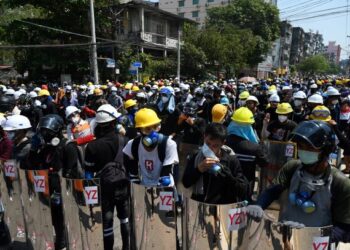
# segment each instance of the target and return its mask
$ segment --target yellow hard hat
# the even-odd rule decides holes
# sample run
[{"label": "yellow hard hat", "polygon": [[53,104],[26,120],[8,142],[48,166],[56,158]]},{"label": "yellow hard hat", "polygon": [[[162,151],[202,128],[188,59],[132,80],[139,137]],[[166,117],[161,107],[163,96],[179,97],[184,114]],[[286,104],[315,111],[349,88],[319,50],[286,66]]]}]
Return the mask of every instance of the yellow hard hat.
[{"label": "yellow hard hat", "polygon": [[103,95],[103,91],[101,89],[97,88],[94,90],[94,95],[97,96],[102,96]]},{"label": "yellow hard hat", "polygon": [[277,114],[288,114],[292,112],[293,112],[293,110],[290,104],[288,103],[282,103],[278,104],[276,111]]},{"label": "yellow hard hat", "polygon": [[88,86],[90,86],[95,85],[91,82],[88,82],[87,85]]},{"label": "yellow hard hat", "polygon": [[240,92],[239,99],[247,99],[249,96],[250,95],[248,91],[243,91],[241,94]]},{"label": "yellow hard hat", "polygon": [[238,109],[233,113],[233,114],[231,118],[232,121],[242,124],[252,124],[255,122],[253,113],[246,107],[242,107]]},{"label": "yellow hard hat", "polygon": [[313,120],[318,120],[327,122],[331,120],[331,118],[332,120],[330,111],[326,106],[322,105],[317,105],[312,111],[310,117]]},{"label": "yellow hard hat", "polygon": [[132,86],[132,83],[126,83],[124,87],[125,90],[131,90]]},{"label": "yellow hard hat", "polygon": [[135,106],[137,104],[136,100],[131,99],[127,100],[124,104],[124,108],[127,109],[130,107]]},{"label": "yellow hard hat", "polygon": [[135,114],[135,127],[138,128],[142,128],[152,126],[160,123],[161,121],[158,117],[155,111],[151,109],[145,108],[141,109]]},{"label": "yellow hard hat", "polygon": [[343,84],[342,80],[338,80],[340,79],[336,80],[336,85],[340,85]]},{"label": "yellow hard hat", "polygon": [[215,104],[217,105],[214,105],[211,112],[212,112],[212,122],[221,123],[222,121],[225,117],[227,113],[227,107],[225,105],[219,104]]},{"label": "yellow hard hat", "polygon": [[272,85],[271,86],[270,85],[268,89],[269,91],[273,90],[277,90],[276,85]]},{"label": "yellow hard hat", "polygon": [[101,85],[101,87],[99,87],[103,90],[105,90],[109,87],[106,85]]},{"label": "yellow hard hat", "polygon": [[50,95],[49,91],[45,89],[41,89],[38,94],[39,97],[44,96],[50,96]]},{"label": "yellow hard hat", "polygon": [[133,92],[138,92],[140,90],[138,86],[133,86],[132,89]]}]

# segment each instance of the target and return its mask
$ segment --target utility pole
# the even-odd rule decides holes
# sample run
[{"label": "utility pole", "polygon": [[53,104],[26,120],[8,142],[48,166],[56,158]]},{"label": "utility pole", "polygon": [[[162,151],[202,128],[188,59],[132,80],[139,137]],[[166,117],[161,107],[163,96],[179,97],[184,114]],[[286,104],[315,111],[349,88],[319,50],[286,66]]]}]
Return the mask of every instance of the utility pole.
[{"label": "utility pole", "polygon": [[178,35],[178,40],[177,44],[178,48],[177,55],[177,74],[178,82],[180,82],[180,74],[181,58],[181,43],[180,45],[181,41],[181,25],[179,26]]},{"label": "utility pole", "polygon": [[90,14],[91,24],[92,42],[92,64],[94,76],[94,83],[97,84],[99,83],[98,64],[97,61],[97,53],[96,36],[95,25],[94,6],[94,0],[90,0]]}]

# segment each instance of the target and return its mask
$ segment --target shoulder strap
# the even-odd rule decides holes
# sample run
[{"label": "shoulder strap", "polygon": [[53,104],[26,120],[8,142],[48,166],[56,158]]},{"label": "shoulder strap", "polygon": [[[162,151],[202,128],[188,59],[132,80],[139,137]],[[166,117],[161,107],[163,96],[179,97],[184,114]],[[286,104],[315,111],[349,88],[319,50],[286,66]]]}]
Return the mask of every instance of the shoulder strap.
[{"label": "shoulder strap", "polygon": [[118,151],[116,156],[114,160],[116,162],[121,164],[122,166],[123,164],[123,148],[125,143],[123,142],[125,142],[124,137],[118,134]]},{"label": "shoulder strap", "polygon": [[141,141],[141,136],[138,136],[135,138],[134,139],[131,146],[131,152],[134,159],[134,160],[138,161],[139,157],[138,156],[138,148]]},{"label": "shoulder strap", "polygon": [[158,145],[158,154],[159,160],[163,163],[165,159],[166,155],[166,149],[167,141],[169,137],[170,136],[164,136],[163,135],[162,140]]}]

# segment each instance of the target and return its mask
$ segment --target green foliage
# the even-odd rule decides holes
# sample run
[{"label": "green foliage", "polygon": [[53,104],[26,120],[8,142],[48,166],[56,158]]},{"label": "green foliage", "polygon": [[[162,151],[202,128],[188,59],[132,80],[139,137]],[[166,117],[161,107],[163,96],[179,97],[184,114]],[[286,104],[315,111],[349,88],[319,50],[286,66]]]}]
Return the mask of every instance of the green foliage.
[{"label": "green foliage", "polygon": [[302,62],[297,65],[297,69],[301,72],[306,75],[311,75],[323,73],[333,73],[330,71],[334,72],[337,68],[334,64],[330,64],[326,58],[322,55],[315,55],[305,58]]}]

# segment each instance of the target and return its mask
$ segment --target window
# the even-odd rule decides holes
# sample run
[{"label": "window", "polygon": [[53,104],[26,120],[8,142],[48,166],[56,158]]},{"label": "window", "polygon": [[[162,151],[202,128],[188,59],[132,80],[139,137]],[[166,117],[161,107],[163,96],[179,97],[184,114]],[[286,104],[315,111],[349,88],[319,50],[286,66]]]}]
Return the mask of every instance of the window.
[{"label": "window", "polygon": [[183,7],[184,6],[184,2],[186,1],[183,0],[178,2],[178,7]]},{"label": "window", "polygon": [[193,5],[195,5],[199,4],[199,0],[192,0]]},{"label": "window", "polygon": [[179,13],[177,14],[181,17],[184,17],[185,13]]},{"label": "window", "polygon": [[192,11],[192,17],[196,18],[197,17],[199,16],[199,12],[197,11]]}]

